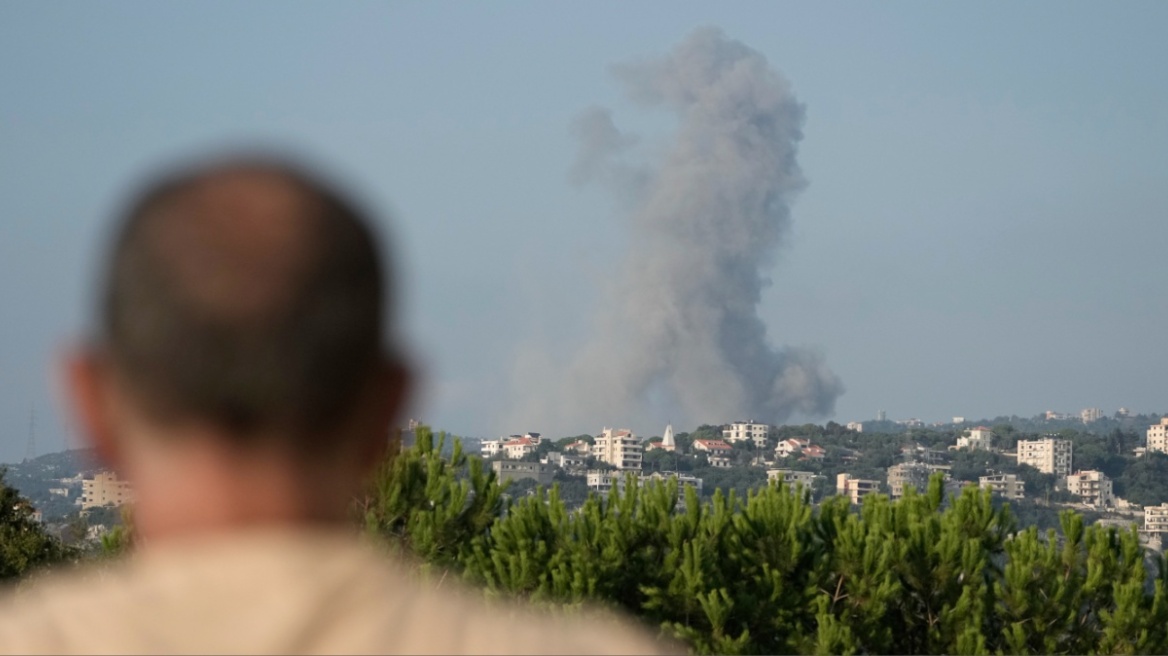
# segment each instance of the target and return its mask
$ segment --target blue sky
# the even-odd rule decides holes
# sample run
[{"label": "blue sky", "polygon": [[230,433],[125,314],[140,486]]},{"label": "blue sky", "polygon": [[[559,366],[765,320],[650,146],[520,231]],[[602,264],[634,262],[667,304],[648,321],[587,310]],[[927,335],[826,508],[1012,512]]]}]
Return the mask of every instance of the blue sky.
[{"label": "blue sky", "polygon": [[584,340],[606,273],[624,255],[626,224],[618,205],[598,189],[572,187],[567,174],[576,152],[568,126],[594,104],[610,107],[622,126],[665,141],[672,117],[636,107],[623,98],[609,66],[664,54],[698,26],[714,25],[767,57],[807,107],[800,162],[809,184],[793,204],[793,228],[776,261],[760,309],[773,343],[816,347],[846,386],[833,419],[845,421],[876,416],[933,420],[1100,407],[1163,412],[1168,228],[1168,7],[1162,3],[634,3],[630,6],[551,3],[97,3],[0,3],[0,378],[0,462],[23,456],[30,410],[36,408],[38,451],[57,450],[73,439],[55,398],[51,361],[83,328],[104,227],[131,185],[153,167],[192,152],[240,142],[277,145],[307,155],[344,179],[387,220],[403,270],[407,332],[427,377],[412,414],[459,434],[484,435],[531,430],[568,435],[625,423],[623,417],[596,417],[593,426],[514,425],[515,359],[526,348],[569,353]]}]

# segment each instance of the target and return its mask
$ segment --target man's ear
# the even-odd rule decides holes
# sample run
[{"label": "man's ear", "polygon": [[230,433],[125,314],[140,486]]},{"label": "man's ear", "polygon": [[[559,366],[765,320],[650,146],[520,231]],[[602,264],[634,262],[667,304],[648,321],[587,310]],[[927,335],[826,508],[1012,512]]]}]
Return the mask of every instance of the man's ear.
[{"label": "man's ear", "polygon": [[399,420],[400,414],[407,404],[413,389],[414,377],[412,370],[407,364],[398,360],[384,362],[376,372],[367,402],[369,423],[365,427],[366,438],[363,443],[363,452],[360,457],[372,467],[383,461],[390,446],[391,435],[395,427],[393,423]]},{"label": "man's ear", "polygon": [[83,444],[94,449],[102,464],[115,470],[119,468],[121,457],[116,427],[110,403],[112,379],[102,361],[90,350],[78,349],[61,356],[60,363],[65,400],[82,439]]}]

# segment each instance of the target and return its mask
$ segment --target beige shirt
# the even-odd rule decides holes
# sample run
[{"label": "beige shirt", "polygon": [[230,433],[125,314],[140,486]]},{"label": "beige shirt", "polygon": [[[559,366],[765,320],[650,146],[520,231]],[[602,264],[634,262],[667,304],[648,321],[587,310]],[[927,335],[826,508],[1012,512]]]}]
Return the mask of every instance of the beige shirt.
[{"label": "beige shirt", "polygon": [[411,569],[345,534],[315,530],[277,531],[268,530],[154,547],[129,560],[104,568],[51,576],[0,601],[0,653],[189,653],[196,654],[236,653],[585,654],[663,654],[677,646],[655,641],[647,631],[625,620],[603,615],[552,617],[514,606],[490,605],[447,580],[422,581]]}]

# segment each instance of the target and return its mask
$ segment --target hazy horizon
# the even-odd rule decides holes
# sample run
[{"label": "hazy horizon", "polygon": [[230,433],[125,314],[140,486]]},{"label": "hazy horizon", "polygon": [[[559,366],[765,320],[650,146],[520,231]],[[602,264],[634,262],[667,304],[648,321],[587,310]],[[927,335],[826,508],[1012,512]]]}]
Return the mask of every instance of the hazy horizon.
[{"label": "hazy horizon", "polygon": [[[332,5],[141,3],[62,5],[10,2],[0,6],[0,275],[0,463],[21,460],[35,409],[39,453],[76,445],[54,398],[52,361],[83,329],[105,229],[126,193],[157,165],[219,146],[262,143],[298,152],[340,177],[385,221],[403,277],[405,332],[426,376],[411,415],[455,434],[488,437],[531,430],[558,437],[625,425],[645,435],[659,434],[665,423],[722,423],[763,403],[738,393],[706,405],[732,381],[772,381],[783,366],[718,379],[725,367],[794,352],[817,358],[798,378],[830,372],[843,385],[838,396],[823,374],[823,395],[769,407],[792,422],[919,418],[927,422],[1097,408],[1147,413],[1168,410],[1161,376],[1168,305],[1159,296],[1168,283],[1162,245],[1168,242],[1168,71],[1168,6],[1154,2],[829,5],[802,3],[718,6],[648,2],[630,6],[412,3]],[[668,364],[602,363],[619,378],[659,381],[630,387],[638,400],[627,408],[605,403],[571,418],[540,395],[599,385],[569,386],[569,362],[620,343],[640,356],[659,344],[660,324],[645,323],[636,333],[603,333],[595,325],[632,318],[654,287],[614,294],[614,271],[634,271],[646,261],[673,279],[703,267],[701,241],[670,251],[638,235],[659,215],[632,210],[622,194],[635,182],[579,187],[580,118],[596,107],[607,109],[619,136],[636,135],[637,163],[658,174],[687,127],[677,105],[645,107],[612,71],[661,61],[702,28],[716,28],[782,79],[801,112],[796,155],[801,184],[779,185],[788,214],[771,249],[751,253],[758,289],[733,302],[737,325],[764,327],[746,359],[697,331],[683,336],[683,347],[654,352]],[[665,285],[671,299],[689,299],[689,288]],[[701,285],[741,279],[739,270]]]}]

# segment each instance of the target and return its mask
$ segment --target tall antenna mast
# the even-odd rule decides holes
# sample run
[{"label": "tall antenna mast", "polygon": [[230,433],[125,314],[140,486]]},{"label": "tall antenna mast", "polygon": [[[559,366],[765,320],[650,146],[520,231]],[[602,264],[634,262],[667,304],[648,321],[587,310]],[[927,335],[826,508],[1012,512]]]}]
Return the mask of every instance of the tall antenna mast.
[{"label": "tall antenna mast", "polygon": [[30,410],[29,432],[24,461],[26,462],[32,460],[36,455],[35,424],[35,405]]}]

